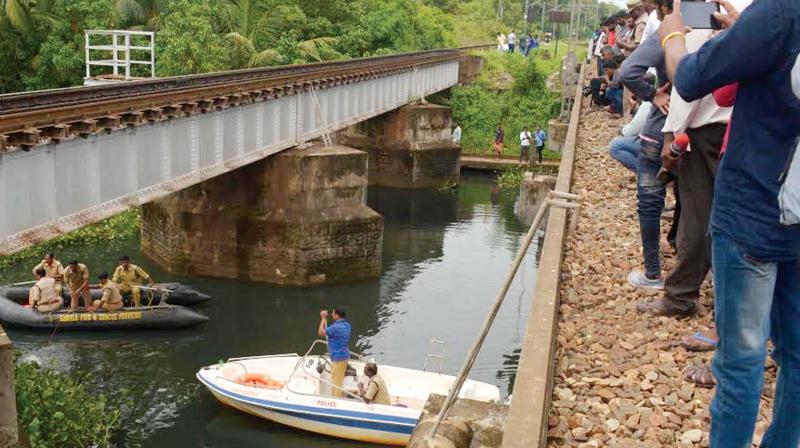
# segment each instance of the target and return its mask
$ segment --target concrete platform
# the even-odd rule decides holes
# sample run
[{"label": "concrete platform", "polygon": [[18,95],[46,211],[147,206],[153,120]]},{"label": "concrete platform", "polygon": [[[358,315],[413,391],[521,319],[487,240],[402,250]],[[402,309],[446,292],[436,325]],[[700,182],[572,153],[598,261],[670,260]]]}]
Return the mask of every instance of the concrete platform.
[{"label": "concrete platform", "polygon": [[[498,158],[490,155],[472,154],[462,154],[461,159],[461,168],[482,171],[498,171],[506,168],[525,167],[530,165],[526,162],[520,162],[518,158],[509,156]],[[560,163],[556,160],[549,160],[545,159],[542,164],[535,163],[532,170],[537,173],[550,174],[554,174],[558,173]]]}]

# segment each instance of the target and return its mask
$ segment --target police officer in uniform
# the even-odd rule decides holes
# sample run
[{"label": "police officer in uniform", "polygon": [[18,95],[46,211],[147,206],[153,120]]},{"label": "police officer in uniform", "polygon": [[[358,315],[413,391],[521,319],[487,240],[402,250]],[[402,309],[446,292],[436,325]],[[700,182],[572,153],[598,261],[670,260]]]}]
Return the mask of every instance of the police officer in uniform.
[{"label": "police officer in uniform", "polygon": [[126,255],[120,258],[120,265],[115,269],[112,280],[115,283],[119,286],[119,290],[122,294],[131,293],[133,301],[133,305],[138,308],[141,304],[141,289],[137,287],[140,286],[145,282],[150,285],[154,283],[149,274],[135,264],[131,264],[128,256]]}]

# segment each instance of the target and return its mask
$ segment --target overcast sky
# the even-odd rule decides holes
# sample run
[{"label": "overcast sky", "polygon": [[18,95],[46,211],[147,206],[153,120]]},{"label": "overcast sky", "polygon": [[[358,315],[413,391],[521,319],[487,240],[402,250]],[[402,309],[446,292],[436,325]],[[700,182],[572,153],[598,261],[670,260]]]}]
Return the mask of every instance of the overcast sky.
[{"label": "overcast sky", "polygon": [[613,4],[621,8],[624,8],[626,4],[626,0],[603,0],[603,2]]}]

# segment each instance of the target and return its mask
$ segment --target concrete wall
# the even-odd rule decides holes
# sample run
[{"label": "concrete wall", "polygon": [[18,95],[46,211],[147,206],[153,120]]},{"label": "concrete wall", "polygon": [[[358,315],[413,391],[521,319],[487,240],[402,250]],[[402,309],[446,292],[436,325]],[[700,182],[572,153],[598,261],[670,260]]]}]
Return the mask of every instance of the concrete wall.
[{"label": "concrete wall", "polygon": [[466,55],[459,60],[459,75],[458,82],[463,85],[470,84],[477,78],[482,70],[484,62],[484,58],[476,55]]},{"label": "concrete wall", "polygon": [[142,244],[145,253],[170,272],[192,275],[244,279],[290,286],[304,286],[379,277],[381,270],[383,218],[366,206],[367,155],[363,152],[340,146],[290,150],[173,194],[143,207]]}]

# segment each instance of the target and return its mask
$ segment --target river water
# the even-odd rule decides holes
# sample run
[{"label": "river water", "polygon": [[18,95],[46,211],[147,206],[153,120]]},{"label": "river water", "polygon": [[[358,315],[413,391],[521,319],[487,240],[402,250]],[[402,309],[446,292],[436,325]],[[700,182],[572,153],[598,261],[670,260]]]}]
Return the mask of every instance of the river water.
[{"label": "river water", "polygon": [[[465,173],[458,188],[448,191],[411,191],[375,188],[369,190],[369,205],[384,216],[383,274],[378,280],[308,289],[275,288],[256,283],[172,276],[162,271],[140,253],[138,237],[94,246],[66,248],[56,255],[64,262],[77,255],[96,274],[101,266],[110,270],[123,252],[148,270],[157,281],[178,281],[192,284],[213,296],[212,302],[199,310],[212,318],[207,324],[188,330],[53,334],[10,329],[9,333],[22,356],[81,379],[90,387],[125,403],[123,429],[116,442],[121,447],[365,447],[370,445],[332,439],[281,427],[221,406],[193,377],[199,368],[229,357],[276,353],[304,352],[315,338],[321,306],[345,305],[353,330],[353,349],[387,364],[422,369],[431,339],[447,341],[444,372],[455,375],[520,245],[525,229],[514,215],[515,194],[498,189],[490,176]],[[530,306],[537,261],[537,243],[535,239],[469,377],[498,385],[504,397],[509,393]],[[30,268],[26,263],[0,272],[0,280],[27,280]]]}]

